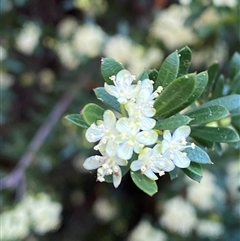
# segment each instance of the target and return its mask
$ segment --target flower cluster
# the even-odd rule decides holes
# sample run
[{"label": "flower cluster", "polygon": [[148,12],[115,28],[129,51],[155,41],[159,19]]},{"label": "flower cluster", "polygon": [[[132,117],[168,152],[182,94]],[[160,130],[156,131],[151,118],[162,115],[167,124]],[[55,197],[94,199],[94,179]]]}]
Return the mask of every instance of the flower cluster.
[{"label": "flower cluster", "polygon": [[86,139],[91,143],[99,142],[93,148],[102,154],[93,156],[86,159],[83,165],[87,170],[97,169],[97,180],[101,182],[105,180],[105,176],[109,175],[113,175],[113,185],[118,188],[122,178],[122,172],[120,166],[125,166],[130,165],[131,171],[139,171],[153,181],[158,179],[157,175],[161,176],[166,172],[172,171],[176,166],[180,168],[187,168],[190,164],[190,160],[184,150],[189,147],[194,148],[194,144],[188,145],[186,139],[190,133],[190,126],[180,126],[172,135],[168,129],[163,132],[163,141],[158,141],[158,131],[154,129],[156,122],[154,118],[155,113],[154,102],[162,90],[161,85],[154,91],[153,81],[149,79],[145,79],[141,81],[135,81],[135,76],[125,69],[118,72],[116,76],[111,76],[112,85],[105,83],[105,89],[107,93],[115,97],[119,103],[121,108],[121,115],[118,119],[112,110],[106,110],[103,115],[103,120],[99,120],[88,128],[86,132]]}]

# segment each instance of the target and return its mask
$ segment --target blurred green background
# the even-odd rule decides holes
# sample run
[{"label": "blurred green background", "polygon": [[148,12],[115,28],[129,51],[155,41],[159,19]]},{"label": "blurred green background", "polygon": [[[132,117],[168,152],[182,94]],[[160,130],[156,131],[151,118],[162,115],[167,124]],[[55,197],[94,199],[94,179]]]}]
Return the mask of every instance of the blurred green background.
[{"label": "blurred green background", "polygon": [[[0,108],[1,136],[1,198],[0,233],[2,240],[22,240],[33,241],[37,240],[82,241],[98,240],[103,241],[138,241],[147,240],[151,241],[210,240],[235,241],[240,240],[240,181],[239,152],[236,148],[223,146],[224,153],[220,156],[210,152],[214,165],[205,167],[205,177],[200,185],[183,176],[171,181],[168,175],[164,176],[158,181],[159,193],[150,198],[133,184],[128,175],[124,176],[120,187],[116,189],[110,184],[96,182],[96,173],[84,170],[82,166],[85,159],[92,154],[92,145],[86,142],[83,131],[63,118],[66,114],[79,113],[86,103],[97,102],[92,89],[103,85],[100,67],[102,57],[111,57],[121,62],[132,74],[138,75],[145,68],[159,68],[162,60],[171,52],[187,45],[193,50],[192,71],[202,71],[216,61],[220,63],[220,72],[228,79],[230,59],[236,51],[240,52],[240,4],[238,0],[180,1],[158,0],[47,0],[2,0],[0,4],[1,23],[0,56],[1,104]],[[238,86],[236,93],[240,94]]]}]

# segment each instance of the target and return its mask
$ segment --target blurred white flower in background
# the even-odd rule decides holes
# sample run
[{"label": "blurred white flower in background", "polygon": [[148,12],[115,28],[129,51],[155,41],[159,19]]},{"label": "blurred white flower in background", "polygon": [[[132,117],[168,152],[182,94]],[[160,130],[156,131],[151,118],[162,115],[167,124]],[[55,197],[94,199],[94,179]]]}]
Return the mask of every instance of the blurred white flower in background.
[{"label": "blurred white flower in background", "polygon": [[192,231],[195,226],[197,221],[196,212],[194,208],[190,203],[179,196],[178,196],[168,200],[164,203],[163,210],[163,212],[159,219],[159,222],[162,226],[163,227],[172,232],[178,233],[180,235],[184,236],[188,236]]},{"label": "blurred white flower in background", "polygon": [[6,59],[8,54],[6,48],[4,48],[1,44],[0,46],[0,61],[2,61]]},{"label": "blurred white flower in background", "polygon": [[103,54],[108,57],[114,58],[116,60],[122,63],[122,64],[126,64],[128,61],[129,57],[131,53],[132,43],[131,39],[123,35],[118,34],[114,36],[108,38],[105,44],[104,51],[103,49]]},{"label": "blurred white flower in background", "polygon": [[108,5],[107,6],[107,1],[103,0],[75,0],[74,3],[75,7],[80,9],[87,13],[89,15],[99,15],[105,13],[107,9]]},{"label": "blurred white flower in background", "polygon": [[80,54],[80,55],[90,57],[88,58],[93,58],[97,56],[101,53],[104,41],[105,41],[105,32],[100,28],[102,27],[92,24],[86,24],[79,26],[76,30],[75,34],[73,37],[73,43],[74,51],[75,51]]},{"label": "blurred white flower in background", "polygon": [[189,181],[189,185],[187,188],[187,199],[199,209],[203,211],[205,211],[213,209],[216,205],[216,201],[222,203],[223,203],[225,199],[225,195],[223,191],[216,183],[216,179],[214,175],[210,172],[206,170],[205,169],[203,176],[203,177],[200,183],[196,182],[194,182],[188,178],[187,179],[188,183]]},{"label": "blurred white flower in background", "polygon": [[108,199],[104,197],[99,197],[95,202],[93,206],[93,211],[94,215],[98,218],[98,220],[104,223],[106,223],[110,221],[115,217],[117,213],[117,208],[115,204],[113,203]]},{"label": "blurred white flower in background", "polygon": [[14,82],[14,77],[11,75],[7,73],[2,71],[1,69],[0,72],[0,89],[7,89],[12,86],[12,85]]},{"label": "blurred white flower in background", "polygon": [[32,228],[38,234],[42,235],[49,231],[55,230],[59,227],[61,219],[60,220],[60,215],[62,208],[61,203],[51,201],[50,197],[46,193],[42,193],[36,196],[26,195],[12,210],[8,210],[4,211],[0,214],[1,232],[1,237],[3,241],[21,240],[27,236]]},{"label": "blurred white flower in background", "polygon": [[30,232],[29,223],[28,213],[21,206],[17,206],[12,210],[8,211],[4,211],[4,212],[0,214],[0,223],[1,229],[0,236],[2,241],[6,241],[19,240],[25,238],[29,233]]},{"label": "blurred white flower in background", "polygon": [[225,6],[232,8],[237,6],[238,2],[237,0],[212,0],[214,5],[218,7]]},{"label": "blurred white flower in background", "polygon": [[191,0],[179,0],[179,3],[183,5],[188,5],[193,1]]},{"label": "blurred white flower in background", "polygon": [[41,29],[40,28],[36,23],[32,22],[26,22],[20,32],[16,37],[16,48],[23,53],[27,54],[28,55],[32,54],[32,53],[37,45],[38,44],[41,33]]},{"label": "blurred white flower in background", "polygon": [[185,45],[191,45],[196,41],[196,37],[192,30],[188,27],[184,25],[185,20],[190,14],[190,10],[187,6],[183,6],[174,4],[168,8],[157,15],[151,26],[150,31],[150,35],[159,40],[163,42],[166,47],[171,50],[181,47]]},{"label": "blurred white flower in background", "polygon": [[80,63],[80,58],[76,53],[74,49],[69,43],[70,42],[60,42],[56,44],[55,49],[60,60],[64,67],[68,68],[68,69],[72,70],[76,68],[77,68]]},{"label": "blurred white flower in background", "polygon": [[148,241],[146,240],[153,241],[165,241],[167,240],[167,236],[165,235],[163,231],[154,227],[146,220],[141,220],[137,225],[131,232],[127,239],[127,241]]},{"label": "blurred white flower in background", "polygon": [[65,39],[71,37],[75,32],[78,26],[78,24],[77,20],[73,17],[68,17],[63,19],[62,19],[58,25],[57,26],[57,31],[60,37]]},{"label": "blurred white flower in background", "polygon": [[235,201],[239,202],[240,200],[240,190],[239,192],[240,186],[240,159],[236,161],[234,161],[232,162],[227,165],[227,169],[226,170],[227,174],[225,182],[226,182],[226,186],[232,200]]},{"label": "blurred white flower in background", "polygon": [[199,220],[196,226],[196,231],[198,236],[202,238],[216,239],[224,233],[224,226],[219,222],[208,220]]}]

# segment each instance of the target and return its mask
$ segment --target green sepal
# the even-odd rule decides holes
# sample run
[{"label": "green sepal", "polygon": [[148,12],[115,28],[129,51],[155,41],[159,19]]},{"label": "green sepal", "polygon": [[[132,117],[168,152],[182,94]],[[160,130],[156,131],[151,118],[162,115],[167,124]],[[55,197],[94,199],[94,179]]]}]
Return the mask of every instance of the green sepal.
[{"label": "green sepal", "polygon": [[155,82],[156,82],[158,75],[158,71],[155,69],[150,69],[152,70],[148,70],[149,79],[154,81]]},{"label": "green sepal", "polygon": [[187,168],[182,168],[182,171],[189,177],[193,180],[199,182],[199,184],[203,176],[203,171],[201,165],[197,163],[193,162],[191,162],[189,167]]},{"label": "green sepal", "polygon": [[172,53],[165,59],[160,68],[154,87],[156,89],[159,87],[157,86],[161,86],[164,88],[176,78],[178,73],[179,67],[179,58],[178,51],[176,51]]},{"label": "green sepal", "polygon": [[186,46],[186,47],[183,48],[178,51],[179,58],[180,62],[179,66],[178,77],[179,77],[188,73],[189,65],[190,67],[191,61],[192,53],[190,48]]},{"label": "green sepal", "polygon": [[190,121],[190,125],[199,124],[209,123],[210,122],[221,119],[228,116],[229,114],[229,113],[228,109],[223,106],[218,105],[216,106],[211,106],[204,108],[197,109],[191,110],[183,114],[191,118],[193,119]]},{"label": "green sepal", "polygon": [[65,118],[74,124],[83,128],[88,128],[89,126],[85,121],[83,118],[84,117],[80,114],[71,114],[64,117]]},{"label": "green sepal", "polygon": [[137,187],[147,194],[151,196],[153,196],[156,192],[157,194],[158,188],[156,182],[156,181],[150,179],[139,171],[133,172],[134,171],[130,171],[130,174],[133,181]]},{"label": "green sepal", "polygon": [[192,161],[196,163],[203,164],[212,164],[211,160],[209,156],[204,150],[197,146],[196,145],[194,149],[190,148],[187,148],[183,151],[187,153],[187,157]]},{"label": "green sepal", "polygon": [[112,58],[108,58],[110,57],[106,58],[102,58],[101,63],[101,72],[104,79],[106,83],[111,84],[113,84],[112,80],[110,80],[110,77],[114,75],[117,75],[118,72],[124,69],[123,65],[119,62]]},{"label": "green sepal", "polygon": [[154,129],[163,130],[170,130],[175,129],[181,126],[188,124],[192,119],[185,115],[177,114],[168,118],[159,120],[157,121],[155,126]]},{"label": "green sepal", "polygon": [[212,142],[217,142],[224,143],[235,142],[239,141],[239,136],[237,132],[232,129],[224,127],[212,127],[204,126],[200,126],[198,127],[192,127],[191,130],[191,136],[193,137],[197,137],[203,139],[205,139]]},{"label": "green sepal", "polygon": [[141,80],[149,79],[149,76],[147,70],[143,70],[140,74],[137,79],[143,81]]},{"label": "green sepal", "polygon": [[155,117],[161,116],[166,117],[168,117],[177,113],[184,108],[185,108],[185,104],[192,95],[193,92],[195,88],[196,80],[196,75],[194,74],[189,74],[180,77],[171,82],[160,94],[158,98],[155,100],[154,107],[156,111]]},{"label": "green sepal", "polygon": [[117,98],[111,95],[106,91],[104,87],[99,87],[95,89],[94,90],[95,94],[97,98],[98,99],[102,101],[103,103],[112,108],[120,113],[121,111],[119,101],[118,103]]},{"label": "green sepal", "polygon": [[89,125],[90,125],[97,122],[98,120],[102,120],[103,119],[103,115],[105,110],[101,107],[93,103],[90,103],[86,105],[81,112],[82,115],[85,122]]}]

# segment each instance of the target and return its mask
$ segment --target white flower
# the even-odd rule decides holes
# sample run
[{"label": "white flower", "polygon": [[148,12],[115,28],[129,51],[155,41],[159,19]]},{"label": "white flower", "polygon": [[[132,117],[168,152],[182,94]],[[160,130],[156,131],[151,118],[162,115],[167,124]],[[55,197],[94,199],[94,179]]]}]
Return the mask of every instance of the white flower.
[{"label": "white flower", "polygon": [[190,203],[186,201],[181,197],[176,197],[169,200],[165,203],[163,209],[164,207],[163,213],[159,220],[160,224],[164,227],[173,232],[175,232],[183,236],[185,236],[189,235],[195,226],[197,221],[196,212],[194,208]]},{"label": "white flower", "polygon": [[41,34],[41,30],[40,27],[33,22],[28,22],[23,25],[23,28],[19,34],[16,38],[16,46],[18,50],[26,54],[31,54],[34,50],[36,46],[37,45]]},{"label": "white flower", "polygon": [[115,141],[116,136],[118,133],[115,126],[116,126],[116,118],[114,114],[111,110],[106,110],[103,116],[103,120],[99,120],[97,121],[97,125],[94,123],[87,129],[86,134],[86,139],[90,142],[96,142],[100,140],[99,144],[93,149],[97,150],[102,150],[104,149],[109,156],[113,156],[116,154],[117,148],[117,144]]},{"label": "white flower", "polygon": [[[190,160],[185,152],[181,152],[186,148],[191,146],[187,145],[186,139],[189,135],[191,130],[189,126],[181,126],[175,130],[172,136],[169,130],[165,130],[163,134],[162,148],[162,152],[164,156],[165,157],[171,159],[175,165],[176,166],[180,168],[185,168],[189,166],[191,161]],[[192,142],[191,147],[194,148],[195,145]]]},{"label": "white flower", "polygon": [[127,241],[147,241],[145,240],[154,241],[165,241],[167,240],[167,236],[161,230],[154,227],[146,220],[141,220],[134,229],[133,229],[128,237]]},{"label": "white flower", "polygon": [[213,3],[214,5],[219,7],[220,6],[225,6],[230,7],[232,8],[237,6],[238,2],[237,0],[213,0]]},{"label": "white flower", "polygon": [[125,70],[121,70],[116,76],[112,76],[111,79],[112,80],[114,85],[108,85],[106,82],[104,86],[106,88],[105,89],[110,95],[115,96],[120,104],[126,104],[128,100],[134,98],[140,89],[140,83],[139,81],[137,85],[132,84],[135,79],[135,76],[131,75],[132,74],[128,71],[124,69]]},{"label": "white flower", "polygon": [[117,156],[113,156],[111,157],[106,155],[106,153],[102,152],[101,154],[104,156],[100,156],[98,155],[92,156],[86,159],[83,165],[85,169],[89,170],[98,169],[97,172],[97,180],[101,182],[105,181],[105,176],[108,175],[113,175],[113,184],[116,189],[118,187],[120,183],[122,178],[122,174],[121,170],[119,166],[126,166],[128,162],[125,160],[121,159]]},{"label": "white flower", "polygon": [[126,103],[125,107],[127,111],[130,118],[134,118],[142,130],[148,130],[153,129],[156,123],[156,120],[152,118],[155,115],[156,111],[154,107],[153,108],[155,98],[158,97],[158,93],[160,93],[162,89],[160,86],[154,93],[153,90],[153,81],[149,80],[150,79],[146,79],[142,81],[141,82],[141,88],[138,94],[128,102]]},{"label": "white flower", "polygon": [[205,220],[201,220],[197,222],[196,229],[198,236],[202,238],[216,239],[224,233],[224,228],[223,224],[220,223],[215,221]]},{"label": "white flower", "polygon": [[75,34],[73,37],[73,46],[75,49],[75,51],[81,55],[86,56],[90,58],[93,58],[99,55],[101,51],[105,36],[105,34],[101,28],[99,26],[91,24],[86,24],[82,26],[81,26],[77,29],[76,30]]},{"label": "white flower", "polygon": [[72,17],[67,17],[60,21],[60,22],[57,26],[57,30],[59,35],[61,36],[59,37],[66,39],[64,38],[68,38],[72,36],[78,26],[78,23],[76,19]]},{"label": "white flower", "polygon": [[153,148],[149,148],[147,147],[143,149],[140,153],[138,157],[138,160],[132,162],[131,166],[131,170],[135,171],[140,170],[141,170],[142,174],[146,175],[149,178],[153,180],[157,180],[159,178],[153,173],[157,173],[161,176],[164,175],[164,171],[170,171],[174,169],[175,167],[172,161],[167,159],[163,159],[161,153],[161,148],[162,150],[160,143]]},{"label": "white flower", "polygon": [[120,158],[128,160],[132,157],[134,151],[135,153],[139,153],[145,145],[152,145],[156,143],[158,137],[157,133],[153,130],[143,131],[140,132],[140,128],[139,127],[134,120],[124,117],[118,120],[116,124],[116,128],[120,134],[117,136],[115,140],[119,145],[117,152],[117,154]]},{"label": "white flower", "polygon": [[205,169],[204,174],[201,183],[193,182],[188,178],[187,180],[188,180],[190,184],[187,188],[187,199],[199,209],[203,211],[212,210],[217,204],[218,203],[216,202],[223,203],[225,198],[224,193],[220,188],[220,187],[216,185],[216,179],[214,175],[210,172],[206,170]]}]

